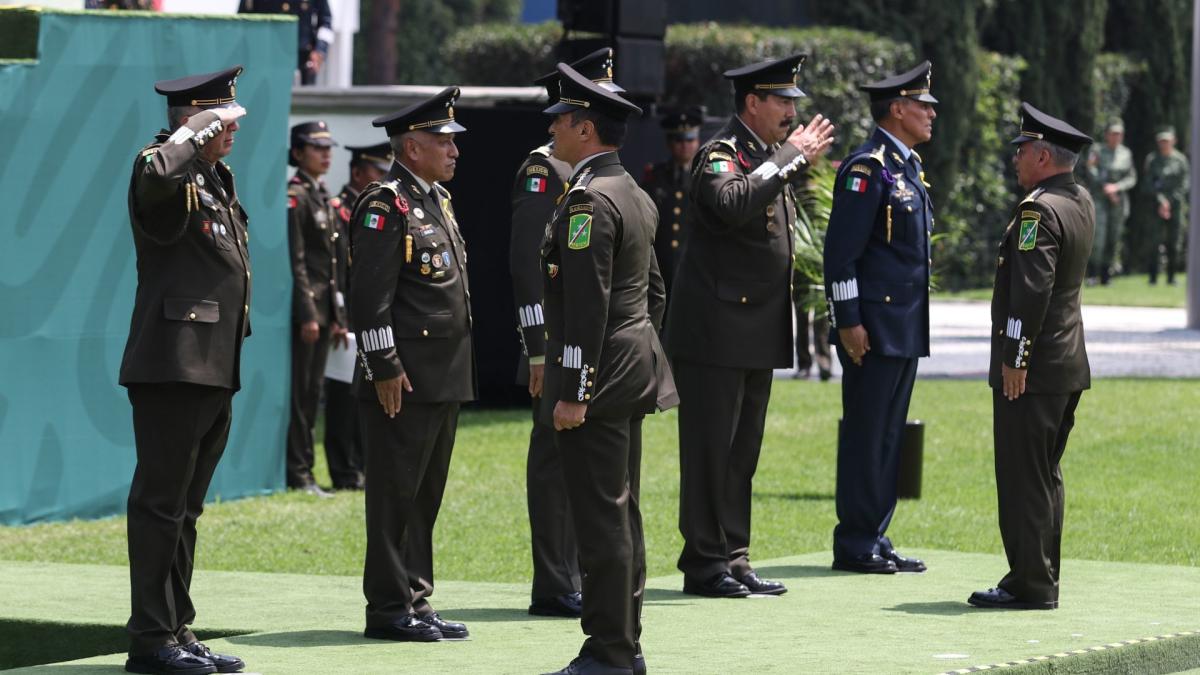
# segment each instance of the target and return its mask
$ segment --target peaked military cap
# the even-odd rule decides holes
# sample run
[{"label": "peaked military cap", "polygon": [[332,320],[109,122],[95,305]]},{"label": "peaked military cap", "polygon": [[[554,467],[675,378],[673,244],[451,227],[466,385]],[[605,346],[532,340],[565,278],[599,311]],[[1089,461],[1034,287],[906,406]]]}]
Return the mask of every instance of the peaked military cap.
[{"label": "peaked military cap", "polygon": [[330,147],[338,145],[333,139],[326,122],[318,120],[297,124],[291,128],[291,146],[295,148],[307,145],[312,145],[320,147]]},{"label": "peaked military cap", "polygon": [[798,86],[799,72],[807,54],[796,54],[783,58],[764,61],[723,72],[725,78],[732,80],[737,91],[748,91],[753,90],[790,98],[803,97],[807,96]]},{"label": "peaked military cap", "polygon": [[460,88],[451,85],[429,99],[409,106],[394,113],[378,117],[371,122],[374,127],[384,127],[389,137],[417,130],[427,131],[433,133],[454,133],[463,132],[467,129],[456,122],[453,107],[460,94]]},{"label": "peaked military cap", "polygon": [[668,138],[676,140],[689,140],[698,139],[700,127],[706,111],[703,106],[691,106],[686,108],[668,109],[663,113],[660,123]]},{"label": "peaked military cap", "polygon": [[345,146],[351,154],[351,164],[364,163],[370,164],[379,169],[386,172],[390,169],[394,159],[393,151],[389,142],[366,146]]},{"label": "peaked military cap", "polygon": [[926,60],[912,69],[903,73],[889,77],[879,81],[859,86],[861,90],[867,92],[872,102],[885,101],[897,98],[909,98],[917,101],[935,104],[939,102],[931,93],[931,73],[932,67],[930,61]]},{"label": "peaked military cap", "polygon": [[641,109],[618,94],[592,81],[564,63],[559,63],[556,70],[559,75],[559,95],[557,101],[542,112],[549,114],[559,114],[584,109],[593,110],[623,122],[632,113],[641,114]]},{"label": "peaked military cap", "polygon": [[243,71],[243,67],[239,65],[231,68],[210,73],[188,76],[171,80],[163,80],[155,83],[155,92],[167,97],[167,105],[171,107],[186,106],[195,106],[203,108],[231,107],[235,105],[236,79]]},{"label": "peaked military cap", "polygon": [[[608,46],[597,50],[569,64],[574,69],[582,75],[604,88],[617,93],[626,91],[613,81],[613,68],[614,50]],[[557,85],[559,73],[555,70],[540,77],[534,81],[535,84],[546,87],[552,101],[558,96]]]},{"label": "peaked military cap", "polygon": [[1036,140],[1043,140],[1067,149],[1073,152],[1078,152],[1088,145],[1093,144],[1093,139],[1069,124],[1045,113],[1026,102],[1022,102],[1021,106],[1022,120],[1020,134],[1010,142],[1014,145]]}]

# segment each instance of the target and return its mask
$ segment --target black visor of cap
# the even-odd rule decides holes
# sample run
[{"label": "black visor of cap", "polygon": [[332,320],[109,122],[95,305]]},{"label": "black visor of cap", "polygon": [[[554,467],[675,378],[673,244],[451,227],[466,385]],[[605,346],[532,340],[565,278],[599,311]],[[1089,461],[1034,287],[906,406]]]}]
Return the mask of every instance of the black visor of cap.
[{"label": "black visor of cap", "polygon": [[1027,102],[1021,102],[1022,121],[1020,133],[1010,143],[1016,145],[1036,140],[1044,140],[1076,153],[1093,143],[1093,139],[1066,122],[1041,111]]},{"label": "black visor of cap", "polygon": [[236,105],[236,79],[243,71],[241,64],[224,70],[169,80],[163,80],[155,83],[155,90],[158,94],[166,96],[168,106],[173,107],[193,106],[207,109],[216,108],[232,107]]},{"label": "black visor of cap", "polygon": [[559,114],[581,110],[592,110],[623,121],[631,114],[641,114],[641,109],[614,92],[605,88],[582,75],[566,64],[558,63],[557,68],[560,90],[557,101],[543,111],[547,114]]}]

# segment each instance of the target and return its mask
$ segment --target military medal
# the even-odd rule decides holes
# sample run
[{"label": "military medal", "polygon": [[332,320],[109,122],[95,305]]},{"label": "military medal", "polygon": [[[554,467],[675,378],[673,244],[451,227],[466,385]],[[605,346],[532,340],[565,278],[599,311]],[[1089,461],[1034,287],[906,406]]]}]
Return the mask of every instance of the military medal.
[{"label": "military medal", "polygon": [[448,251],[443,251],[442,255],[444,266],[450,267],[451,263],[450,254]]},{"label": "military medal", "polygon": [[205,183],[205,181],[202,175],[198,174],[197,175],[195,179],[195,183],[199,186],[203,187]]},{"label": "military medal", "polygon": [[396,206],[401,213],[407,215],[410,209],[407,201],[404,197],[397,195],[395,202]]},{"label": "military medal", "polygon": [[424,263],[429,263],[430,261],[430,254],[427,252],[422,252],[421,257],[421,262]]},{"label": "military medal", "polygon": [[423,219],[425,215],[423,211],[420,207],[413,208],[413,214],[419,219]]}]

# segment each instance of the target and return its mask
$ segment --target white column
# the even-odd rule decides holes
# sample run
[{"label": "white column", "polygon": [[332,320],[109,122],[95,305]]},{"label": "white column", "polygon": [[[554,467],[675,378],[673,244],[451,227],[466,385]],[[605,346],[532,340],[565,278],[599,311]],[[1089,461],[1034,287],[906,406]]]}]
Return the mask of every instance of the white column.
[{"label": "white column", "polygon": [[[1200,39],[1193,39],[1192,62],[1190,141],[1189,161],[1191,165],[1189,204],[1190,221],[1186,270],[1187,274],[1187,327],[1193,329],[1200,329],[1200,162],[1200,81]],[[1193,2],[1193,36],[1200,36],[1200,2]]]},{"label": "white column", "polygon": [[317,86],[343,88],[352,86],[354,37],[359,29],[359,0],[329,0],[335,37],[329,49],[326,64],[318,75]]}]

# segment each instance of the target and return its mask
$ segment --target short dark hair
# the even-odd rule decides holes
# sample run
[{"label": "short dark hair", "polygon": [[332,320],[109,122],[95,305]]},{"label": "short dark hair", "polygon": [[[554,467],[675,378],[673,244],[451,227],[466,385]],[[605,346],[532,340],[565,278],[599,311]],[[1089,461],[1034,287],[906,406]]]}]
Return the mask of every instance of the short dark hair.
[{"label": "short dark hair", "polygon": [[892,103],[900,101],[900,98],[891,98],[886,100],[872,101],[869,107],[871,116],[876,123],[880,122],[890,116],[891,107]]},{"label": "short dark hair", "polygon": [[769,95],[765,92],[749,88],[743,88],[735,87],[734,92],[734,97],[735,111],[740,114],[745,111],[746,105],[746,96],[752,94],[761,101],[765,101]]},{"label": "short dark hair", "polygon": [[591,121],[595,128],[598,139],[602,145],[620,147],[624,142],[627,131],[627,124],[625,120],[620,120],[596,111],[580,109],[572,112],[572,126],[576,126],[584,121]]}]

